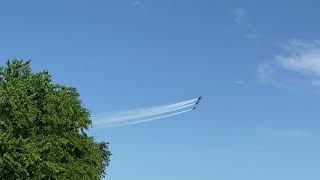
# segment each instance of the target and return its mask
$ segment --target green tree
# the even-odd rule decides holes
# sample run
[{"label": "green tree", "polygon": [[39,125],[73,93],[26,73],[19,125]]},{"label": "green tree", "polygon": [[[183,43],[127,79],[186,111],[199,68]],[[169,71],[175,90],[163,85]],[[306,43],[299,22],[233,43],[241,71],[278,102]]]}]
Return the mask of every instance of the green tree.
[{"label": "green tree", "polygon": [[0,68],[0,179],[102,179],[105,175],[106,167],[108,166],[111,154],[108,148],[108,144],[103,142],[98,143],[84,132],[91,124],[90,116],[88,110],[82,107],[79,95],[75,88],[67,87],[53,83],[51,77],[47,71],[37,73],[33,73],[30,66],[30,61],[12,60],[7,62],[6,66]]}]

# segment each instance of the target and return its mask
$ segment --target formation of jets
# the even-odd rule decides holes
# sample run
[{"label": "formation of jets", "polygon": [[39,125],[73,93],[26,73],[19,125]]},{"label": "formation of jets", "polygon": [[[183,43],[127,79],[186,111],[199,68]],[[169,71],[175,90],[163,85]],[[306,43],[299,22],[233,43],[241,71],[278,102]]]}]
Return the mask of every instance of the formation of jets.
[{"label": "formation of jets", "polygon": [[[202,96],[200,96],[199,98],[198,96],[197,102],[194,104],[197,105],[199,104],[201,99],[202,99]],[[194,109],[192,110],[194,110],[198,107],[196,106],[192,108]]]}]

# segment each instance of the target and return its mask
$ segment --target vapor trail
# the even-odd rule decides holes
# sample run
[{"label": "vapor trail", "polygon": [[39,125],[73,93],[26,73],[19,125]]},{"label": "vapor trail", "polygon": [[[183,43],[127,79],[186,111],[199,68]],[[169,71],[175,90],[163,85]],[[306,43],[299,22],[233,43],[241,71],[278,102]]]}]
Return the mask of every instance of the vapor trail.
[{"label": "vapor trail", "polygon": [[176,103],[167,105],[150,107],[148,108],[144,108],[115,113],[109,114],[101,114],[95,117],[93,123],[95,125],[104,125],[110,126],[108,125],[123,124],[130,125],[130,123],[134,123],[132,124],[143,122],[150,121],[163,118],[172,116],[184,113],[189,111],[193,109],[189,108],[193,106],[199,101],[196,97],[195,99],[193,99]]},{"label": "vapor trail", "polygon": [[152,121],[159,119],[165,118],[181,114],[185,113],[189,111],[192,111],[192,109],[188,109],[186,110],[185,110],[173,113],[160,116],[154,117],[143,119],[139,119],[131,121],[117,122],[113,122],[105,124],[106,126],[111,127],[127,126],[141,123]]},{"label": "vapor trail", "polygon": [[131,122],[123,125],[131,125],[145,122],[152,121],[159,119],[160,119],[173,116],[185,113],[192,110],[193,109],[189,109],[179,112],[175,113],[162,116],[158,117],[150,118],[142,120]]},{"label": "vapor trail", "polygon": [[197,100],[197,98],[195,98],[193,99],[177,103],[167,105],[155,106],[146,108],[142,108],[126,111],[112,113],[108,113],[98,114],[97,119],[113,118],[122,117],[126,115],[135,115],[141,113],[152,112],[169,109],[176,108],[180,106],[191,104],[195,104]]},{"label": "vapor trail", "polygon": [[158,115],[161,115],[166,113],[175,112],[179,110],[185,109],[189,107],[194,106],[194,104],[188,104],[186,105],[173,108],[169,108],[165,109],[166,108],[160,108],[156,110],[149,111],[147,110],[143,113],[138,113],[130,115],[126,115],[115,117],[105,117],[96,122],[96,124],[102,124],[115,122],[119,122],[131,120],[146,118]]}]

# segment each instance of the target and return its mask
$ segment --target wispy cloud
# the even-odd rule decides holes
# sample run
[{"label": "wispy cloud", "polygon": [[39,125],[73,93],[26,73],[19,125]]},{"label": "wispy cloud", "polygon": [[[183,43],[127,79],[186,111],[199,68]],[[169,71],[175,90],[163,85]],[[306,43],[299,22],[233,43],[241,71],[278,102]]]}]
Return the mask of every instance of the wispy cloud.
[{"label": "wispy cloud", "polygon": [[272,136],[281,137],[304,137],[311,136],[312,134],[312,133],[305,130],[297,129],[272,129],[271,132],[270,132]]},{"label": "wispy cloud", "polygon": [[277,55],[275,58],[276,62],[280,64],[284,69],[291,71],[297,72],[303,74],[307,74],[316,76],[320,76],[320,41],[313,41],[309,43],[301,41],[295,40],[289,43],[285,48],[287,52],[281,55]]},{"label": "wispy cloud", "polygon": [[284,46],[282,51],[274,56],[270,61],[262,63],[258,66],[257,75],[260,82],[265,83],[269,83],[275,85],[284,85],[283,81],[294,83],[298,82],[315,86],[320,86],[320,41],[316,41],[318,40],[308,42],[300,40],[292,40]]},{"label": "wispy cloud", "polygon": [[257,73],[258,80],[263,84],[270,83],[270,81],[272,81],[274,77],[273,78],[274,74],[274,69],[272,64],[265,62],[263,63],[262,63],[258,66]]},{"label": "wispy cloud", "polygon": [[300,138],[309,137],[313,137],[317,136],[317,133],[310,129],[298,128],[289,128],[291,127],[285,128],[278,128],[272,127],[274,128],[266,128],[258,129],[257,134],[259,136],[261,136],[269,138]]},{"label": "wispy cloud", "polygon": [[244,38],[251,39],[258,39],[262,37],[262,35],[258,33],[248,33],[244,35]]},{"label": "wispy cloud", "polygon": [[133,1],[132,4],[132,6],[137,7],[137,6],[141,6],[143,4],[142,1]]},{"label": "wispy cloud", "polygon": [[244,38],[254,40],[262,38],[262,34],[259,33],[254,30],[255,29],[253,24],[249,21],[249,14],[247,9],[243,8],[234,8],[232,11],[233,20],[235,24],[241,27],[246,31],[243,36]]},{"label": "wispy cloud", "polygon": [[234,22],[238,24],[242,24],[246,22],[248,15],[248,13],[246,9],[242,8],[237,8],[233,9],[232,13],[234,17]]},{"label": "wispy cloud", "polygon": [[245,84],[245,82],[241,80],[238,80],[234,82],[236,84],[240,86]]}]

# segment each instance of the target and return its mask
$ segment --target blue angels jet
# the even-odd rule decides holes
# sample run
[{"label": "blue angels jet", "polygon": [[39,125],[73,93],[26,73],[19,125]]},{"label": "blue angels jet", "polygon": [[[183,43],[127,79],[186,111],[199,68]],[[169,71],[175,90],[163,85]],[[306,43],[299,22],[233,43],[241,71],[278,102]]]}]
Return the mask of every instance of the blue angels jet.
[{"label": "blue angels jet", "polygon": [[202,98],[202,96],[201,96],[199,97],[198,98],[198,99],[196,103],[196,105],[200,103],[200,101]]},{"label": "blue angels jet", "polygon": [[[199,98],[198,96],[197,102],[194,104],[197,105],[199,104],[201,99],[202,99],[202,96],[200,96]],[[192,110],[194,110],[198,107],[196,106],[192,108],[194,109]]]}]

